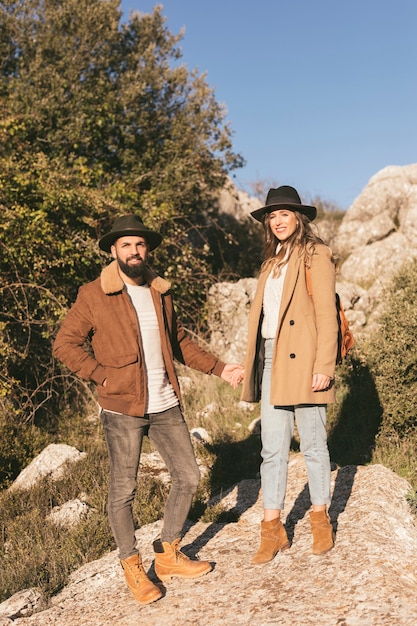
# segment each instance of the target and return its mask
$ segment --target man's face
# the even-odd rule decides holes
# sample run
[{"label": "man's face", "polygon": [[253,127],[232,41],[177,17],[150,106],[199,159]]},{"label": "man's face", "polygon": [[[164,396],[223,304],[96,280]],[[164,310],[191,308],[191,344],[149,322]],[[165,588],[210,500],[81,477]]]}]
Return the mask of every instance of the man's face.
[{"label": "man's face", "polygon": [[140,236],[125,236],[117,239],[115,243],[111,247],[111,252],[114,259],[116,259],[121,270],[124,274],[130,278],[136,278],[141,277],[146,266],[146,262],[148,257],[149,247],[145,239]]}]

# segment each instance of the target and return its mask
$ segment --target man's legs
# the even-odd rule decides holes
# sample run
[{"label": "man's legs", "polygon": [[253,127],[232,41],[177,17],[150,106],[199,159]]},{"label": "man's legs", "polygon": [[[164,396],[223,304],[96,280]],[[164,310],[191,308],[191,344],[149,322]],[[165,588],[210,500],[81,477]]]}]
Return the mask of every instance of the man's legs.
[{"label": "man's legs", "polygon": [[166,465],[171,477],[171,486],[168,498],[165,506],[164,521],[161,537],[162,541],[172,542],[180,537],[191,506],[192,500],[199,484],[200,474],[193,450],[187,425],[178,406],[161,413],[150,414],[149,418],[150,424],[148,436],[159,452]]},{"label": "man's legs", "polygon": [[132,510],[132,505],[137,486],[137,475],[143,436],[149,425],[148,419],[102,411],[101,417],[107,445],[110,467],[110,479],[108,503],[108,511],[110,524],[119,550],[119,555],[127,583],[135,598],[142,604],[147,604],[158,600],[162,595],[161,590],[149,580],[144,570],[141,558],[136,547],[135,532],[135,527]]},{"label": "man's legs", "polygon": [[149,426],[148,419],[113,413],[103,410],[101,416],[108,451],[110,467],[110,477],[108,507],[109,520],[119,551],[119,558],[123,560],[137,552],[135,536],[135,527],[132,510],[132,504],[137,490],[137,476],[143,437]]},{"label": "man's legs", "polygon": [[203,561],[192,561],[179,550],[179,544],[184,524],[187,518],[193,498],[198,486],[200,475],[192,446],[188,429],[179,407],[177,406],[164,412],[150,414],[149,437],[156,447],[164,461],[171,476],[171,488],[166,504],[161,539],[154,542],[155,558],[155,569],[158,576],[161,580],[168,580],[173,576],[192,578],[200,576],[211,570],[211,564]]}]

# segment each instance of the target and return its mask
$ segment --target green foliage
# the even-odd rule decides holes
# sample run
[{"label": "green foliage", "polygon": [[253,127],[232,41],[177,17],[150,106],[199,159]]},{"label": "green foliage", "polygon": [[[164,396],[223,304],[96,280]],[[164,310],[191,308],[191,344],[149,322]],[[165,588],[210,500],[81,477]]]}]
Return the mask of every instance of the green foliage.
[{"label": "green foliage", "polygon": [[[374,460],[387,464],[395,471],[409,480],[415,486],[417,482],[417,470],[415,462],[415,451],[417,447],[417,413],[416,409],[417,381],[417,306],[415,296],[417,289],[417,262],[413,261],[401,269],[395,277],[384,295],[385,310],[380,319],[380,329],[372,338],[367,347],[369,366],[375,380],[375,386],[383,411],[381,426],[376,441]],[[414,464],[409,462],[414,456]]]},{"label": "green foliage", "polygon": [[380,319],[380,330],[374,336],[369,346],[368,356],[371,368],[374,373],[378,393],[384,409],[383,434],[395,433],[401,438],[406,438],[413,435],[417,429],[417,415],[415,402],[417,391],[417,308],[415,295],[417,290],[417,263],[414,262],[404,267],[395,277],[390,287],[384,295],[384,300],[387,304],[385,311]]},{"label": "green foliage", "polygon": [[20,425],[10,418],[13,412],[11,406],[9,411],[6,411],[0,415],[0,439],[1,443],[0,456],[0,491],[11,483],[17,476],[20,472],[22,468],[26,466],[50,441],[47,435],[37,427],[31,424]]},{"label": "green foliage", "polygon": [[408,494],[407,494],[406,498],[408,502],[412,513],[417,517],[417,491],[412,491]]}]

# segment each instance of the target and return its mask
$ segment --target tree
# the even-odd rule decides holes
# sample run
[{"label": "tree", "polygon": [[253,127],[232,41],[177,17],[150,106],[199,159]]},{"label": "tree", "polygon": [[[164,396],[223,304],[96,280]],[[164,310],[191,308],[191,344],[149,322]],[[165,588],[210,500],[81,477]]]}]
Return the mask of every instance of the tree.
[{"label": "tree", "polygon": [[180,36],[169,33],[159,6],[149,15],[134,14],[122,25],[118,0],[4,0],[0,7],[0,95],[2,112],[0,154],[0,202],[4,216],[1,226],[2,253],[0,263],[3,282],[1,290],[2,367],[0,396],[12,405],[18,416],[33,417],[40,405],[52,407],[50,396],[63,397],[50,354],[51,341],[62,313],[74,299],[78,285],[97,276],[104,259],[98,250],[97,241],[116,216],[131,210],[140,213],[147,225],[164,233],[164,245],[154,253],[154,264],[161,267],[166,277],[175,280],[174,290],[185,305],[180,315],[197,326],[211,273],[224,269],[213,255],[213,240],[220,247],[225,234],[215,227],[217,214],[216,195],[224,183],[228,172],[242,164],[242,158],[233,152],[229,125],[225,121],[226,111],[218,104],[205,76],[189,70],[181,63]]}]

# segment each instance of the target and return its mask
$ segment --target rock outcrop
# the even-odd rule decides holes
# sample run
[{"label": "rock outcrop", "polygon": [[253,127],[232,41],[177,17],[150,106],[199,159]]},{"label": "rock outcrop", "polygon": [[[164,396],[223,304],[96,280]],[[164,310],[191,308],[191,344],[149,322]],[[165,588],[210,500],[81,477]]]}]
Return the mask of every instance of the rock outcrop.
[{"label": "rock outcrop", "polygon": [[376,326],[384,290],[394,275],[404,263],[417,258],[417,163],[406,166],[390,166],[383,169],[374,176],[348,210],[342,222],[335,240],[335,249],[344,260],[340,272],[340,281],[349,287],[355,295],[355,302],[350,302],[351,313],[362,314],[356,316],[348,313],[349,319],[360,328],[359,323],[368,330],[373,330]]},{"label": "rock outcrop", "polygon": [[[417,528],[405,498],[410,486],[406,481],[382,466],[348,466],[332,471],[333,497],[330,512],[336,535],[335,548],[325,556],[312,556],[308,514],[309,500],[303,456],[295,453],[290,463],[285,519],[288,534],[292,543],[291,548],[265,566],[253,566],[250,561],[258,546],[262,506],[259,480],[244,480],[217,499],[222,506],[240,515],[238,523],[189,525],[183,541],[184,552],[215,562],[213,571],[203,578],[192,580],[174,580],[161,586],[164,597],[153,605],[139,606],[126,586],[116,551],[84,566],[72,574],[68,585],[52,599],[48,608],[32,616],[16,617],[16,603],[13,597],[0,606],[0,626],[136,626],[141,623],[150,626],[215,626],[248,625],[335,626],[415,626],[417,574],[415,562],[417,551]],[[159,532],[161,522],[142,527],[136,534],[148,574],[157,582],[153,568],[152,542]],[[8,617],[7,608],[13,605],[15,620]]]}]

